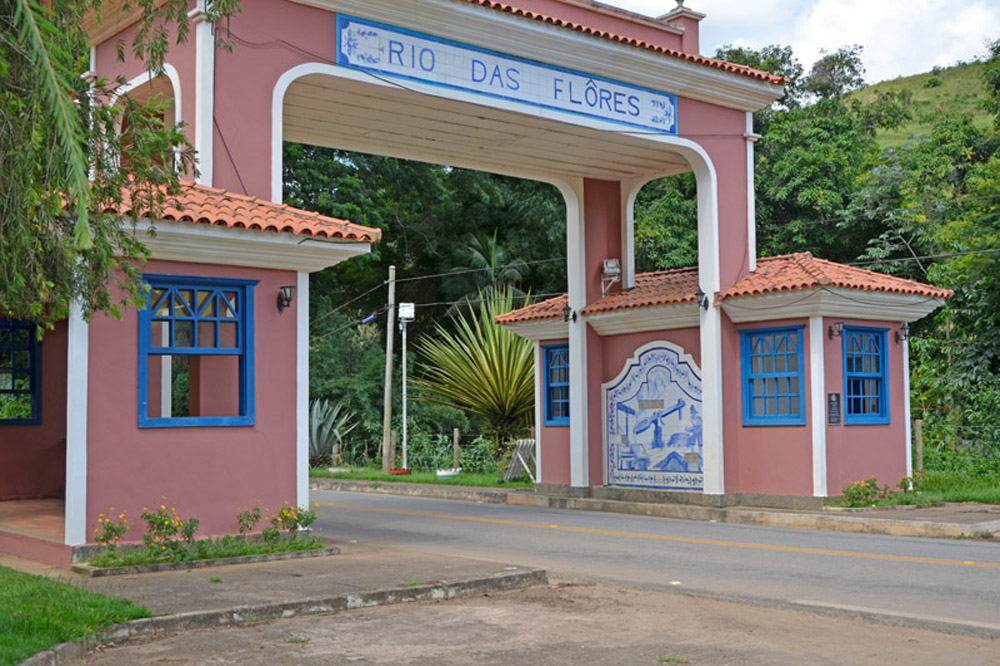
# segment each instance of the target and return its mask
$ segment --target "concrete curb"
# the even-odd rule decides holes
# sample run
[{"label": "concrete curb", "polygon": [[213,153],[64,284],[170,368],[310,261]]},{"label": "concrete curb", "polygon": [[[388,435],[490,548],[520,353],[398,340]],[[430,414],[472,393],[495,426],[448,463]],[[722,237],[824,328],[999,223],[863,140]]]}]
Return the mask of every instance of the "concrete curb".
[{"label": "concrete curb", "polygon": [[340,548],[333,546],[315,549],[281,552],[187,561],[183,562],[167,562],[144,565],[113,567],[96,567],[86,564],[72,564],[71,571],[90,577],[101,577],[193,569],[238,564],[244,564],[319,557],[340,554]]},{"label": "concrete curb", "polygon": [[227,609],[181,613],[167,616],[140,619],[111,627],[98,636],[60,644],[22,661],[18,666],[58,666],[80,658],[98,647],[129,642],[177,632],[240,625],[245,626],[264,621],[416,601],[442,600],[491,592],[496,592],[548,584],[547,573],[543,570],[526,569],[481,577],[464,579],[452,582],[436,581],[417,586],[344,594],[332,597],[245,606]]},{"label": "concrete curb", "polygon": [[827,513],[761,509],[742,507],[716,507],[688,504],[634,502],[608,499],[545,495],[529,490],[477,489],[457,486],[315,478],[310,481],[312,489],[375,493],[547,508],[595,511],[699,521],[816,530],[937,538],[957,538],[1000,533],[1000,520],[968,524],[874,517],[834,511]]}]

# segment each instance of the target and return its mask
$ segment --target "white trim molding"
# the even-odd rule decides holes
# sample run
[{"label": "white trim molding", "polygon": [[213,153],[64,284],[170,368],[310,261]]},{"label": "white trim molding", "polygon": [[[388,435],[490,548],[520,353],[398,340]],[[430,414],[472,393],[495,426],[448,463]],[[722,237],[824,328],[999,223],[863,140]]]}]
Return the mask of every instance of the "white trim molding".
[{"label": "white trim molding", "polygon": [[309,339],[310,285],[308,272],[301,270],[297,272],[296,315],[296,437],[297,507],[305,507],[309,506]]},{"label": "white trim molding", "polygon": [[71,546],[86,544],[87,539],[88,432],[88,409],[89,325],[83,314],[82,306],[77,302],[70,304],[68,323],[67,363],[66,448],[66,471],[64,521],[64,544]]},{"label": "white trim molding", "polygon": [[825,377],[824,328],[822,316],[809,317],[809,340],[811,409],[810,413],[811,427],[813,496],[818,497],[826,497],[828,493],[827,484],[827,458],[825,394],[826,390]]},{"label": "white trim molding", "polygon": [[700,325],[700,307],[693,303],[681,303],[671,305],[638,307],[629,309],[587,314],[584,318],[595,330],[601,336],[696,327]]},{"label": "white trim molding", "polygon": [[789,318],[821,316],[881,321],[911,322],[920,319],[944,304],[944,299],[915,295],[842,288],[818,287],[807,289],[791,290],[759,295],[743,296],[728,298],[721,303],[722,308],[734,323],[738,323]]},{"label": "white trim molding", "polygon": [[[153,258],[180,261],[245,266],[314,272],[370,251],[371,243],[342,241],[300,236],[289,233],[218,227],[198,223],[143,219],[135,222],[136,237],[153,252]],[[154,236],[148,233],[152,227],[155,231]]]},{"label": "white trim molding", "polygon": [[523,322],[501,324],[502,328],[506,329],[528,340],[539,341],[559,339],[564,339],[568,337],[569,325],[561,318],[549,318]]}]

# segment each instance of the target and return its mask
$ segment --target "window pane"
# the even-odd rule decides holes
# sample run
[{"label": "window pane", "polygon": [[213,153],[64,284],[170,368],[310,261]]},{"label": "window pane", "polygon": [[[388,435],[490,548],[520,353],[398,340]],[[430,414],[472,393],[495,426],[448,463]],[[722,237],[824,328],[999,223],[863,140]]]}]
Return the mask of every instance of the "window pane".
[{"label": "window pane", "polygon": [[220,335],[219,348],[238,348],[238,326],[237,322],[222,321],[219,325],[219,333]]},{"label": "window pane", "polygon": [[772,356],[768,355],[763,357],[762,362],[762,372],[768,374],[774,372],[774,364]]},{"label": "window pane", "polygon": [[183,320],[174,322],[174,336],[173,347],[186,347],[188,348],[193,346],[193,326],[191,321],[186,321]]},{"label": "window pane", "polygon": [[201,348],[212,348],[216,347],[216,329],[215,322],[211,321],[197,321],[197,331],[198,337],[197,342],[197,346]]},{"label": "window pane", "polygon": [[192,290],[176,290],[174,300],[174,316],[193,316],[193,310],[192,306],[194,294]]},{"label": "window pane", "polygon": [[225,291],[221,293],[223,299],[220,303],[220,316],[227,318],[233,318],[237,317],[240,310],[238,299],[238,292],[232,291]]},{"label": "window pane", "polygon": [[0,372],[0,390],[13,390],[13,377],[12,373],[8,371],[3,371],[5,372]]},{"label": "window pane", "polygon": [[31,355],[30,351],[25,350],[14,352],[13,362],[12,367],[15,369],[28,370],[31,366]]},{"label": "window pane", "polygon": [[198,312],[200,317],[216,317],[215,300],[216,292],[199,290],[198,293]]},{"label": "window pane", "polygon": [[151,333],[150,342],[153,347],[166,347],[170,346],[169,333],[169,322],[155,320],[151,322]]},{"label": "window pane", "polygon": [[170,303],[167,289],[151,289],[151,309],[156,316],[170,316]]}]

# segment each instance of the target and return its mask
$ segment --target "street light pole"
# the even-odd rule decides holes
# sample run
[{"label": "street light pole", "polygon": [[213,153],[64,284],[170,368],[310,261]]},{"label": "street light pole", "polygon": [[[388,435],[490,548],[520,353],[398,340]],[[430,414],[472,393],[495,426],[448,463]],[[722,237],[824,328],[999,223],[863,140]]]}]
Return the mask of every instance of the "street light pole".
[{"label": "street light pole", "polygon": [[402,341],[402,380],[401,384],[402,394],[402,469],[408,469],[407,448],[407,433],[408,429],[407,418],[407,324],[415,319],[415,307],[413,303],[400,303],[398,312]]}]

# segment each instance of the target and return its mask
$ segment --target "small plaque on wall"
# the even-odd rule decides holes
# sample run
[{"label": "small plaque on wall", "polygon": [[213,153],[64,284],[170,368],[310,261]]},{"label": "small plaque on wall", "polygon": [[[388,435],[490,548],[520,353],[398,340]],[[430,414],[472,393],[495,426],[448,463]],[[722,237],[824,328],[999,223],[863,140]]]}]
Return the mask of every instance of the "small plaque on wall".
[{"label": "small plaque on wall", "polygon": [[827,393],[827,425],[837,425],[841,423],[841,395],[838,393]]}]

